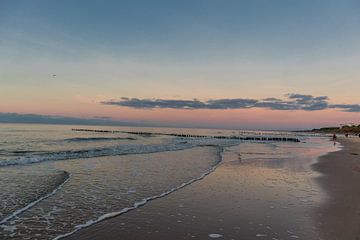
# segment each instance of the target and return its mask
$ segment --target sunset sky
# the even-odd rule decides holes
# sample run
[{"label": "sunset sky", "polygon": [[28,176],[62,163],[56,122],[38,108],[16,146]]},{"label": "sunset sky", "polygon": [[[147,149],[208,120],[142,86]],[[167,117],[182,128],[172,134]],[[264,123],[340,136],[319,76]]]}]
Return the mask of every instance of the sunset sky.
[{"label": "sunset sky", "polygon": [[282,0],[266,1],[262,0],[146,1],[102,1],[0,0],[0,113],[51,115],[84,118],[110,118],[114,120],[156,123],[168,126],[196,126],[226,128],[267,129],[288,129],[309,128],[350,123],[360,123],[360,4],[357,0],[334,1],[330,0]]}]

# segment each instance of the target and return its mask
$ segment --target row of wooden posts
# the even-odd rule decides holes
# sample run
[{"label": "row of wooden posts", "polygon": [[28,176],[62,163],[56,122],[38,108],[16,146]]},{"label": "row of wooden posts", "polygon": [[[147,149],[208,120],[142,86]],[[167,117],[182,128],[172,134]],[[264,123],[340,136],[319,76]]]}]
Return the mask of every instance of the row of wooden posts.
[{"label": "row of wooden posts", "polygon": [[247,141],[274,141],[295,142],[299,142],[301,141],[297,138],[293,137],[278,137],[270,136],[272,137],[258,136],[221,136],[213,135],[215,136],[201,135],[186,134],[166,133],[154,133],[150,132],[132,131],[107,130],[85,129],[74,128],[72,131],[98,132],[101,133],[124,133],[138,135],[146,136],[155,135],[160,135],[173,136],[187,138],[205,138],[226,139],[242,140]]}]

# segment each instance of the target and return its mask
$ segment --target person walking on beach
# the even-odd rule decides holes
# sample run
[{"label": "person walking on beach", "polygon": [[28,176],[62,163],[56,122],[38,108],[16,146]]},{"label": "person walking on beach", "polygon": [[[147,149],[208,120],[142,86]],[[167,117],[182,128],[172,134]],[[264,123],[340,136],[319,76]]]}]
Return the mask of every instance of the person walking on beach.
[{"label": "person walking on beach", "polygon": [[335,146],[336,144],[337,137],[335,132],[332,137],[332,140],[334,143]]},{"label": "person walking on beach", "polygon": [[332,139],[333,141],[337,140],[337,137],[335,133],[334,133],[332,137]]}]

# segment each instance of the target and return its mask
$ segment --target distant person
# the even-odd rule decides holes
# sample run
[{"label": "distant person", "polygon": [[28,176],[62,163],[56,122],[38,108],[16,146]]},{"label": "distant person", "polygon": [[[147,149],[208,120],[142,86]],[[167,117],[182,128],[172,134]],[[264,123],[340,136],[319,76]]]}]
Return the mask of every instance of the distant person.
[{"label": "distant person", "polygon": [[334,147],[336,144],[337,137],[335,133],[334,133],[332,137],[332,141],[334,142]]},{"label": "distant person", "polygon": [[334,133],[332,137],[332,140],[335,141],[337,140],[337,137],[335,133]]},{"label": "distant person", "polygon": [[346,132],[345,137],[348,137],[350,135],[347,133]]}]

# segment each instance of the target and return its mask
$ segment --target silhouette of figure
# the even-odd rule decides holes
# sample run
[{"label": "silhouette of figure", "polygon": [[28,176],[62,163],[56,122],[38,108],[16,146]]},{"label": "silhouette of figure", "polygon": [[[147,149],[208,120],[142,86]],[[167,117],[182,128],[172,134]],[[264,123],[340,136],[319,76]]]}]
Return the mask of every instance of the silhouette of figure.
[{"label": "silhouette of figure", "polygon": [[333,141],[337,140],[337,137],[335,133],[334,133],[332,137],[332,139]]},{"label": "silhouette of figure", "polygon": [[337,137],[335,133],[334,133],[332,137],[332,140],[334,143],[335,146],[336,144]]}]

